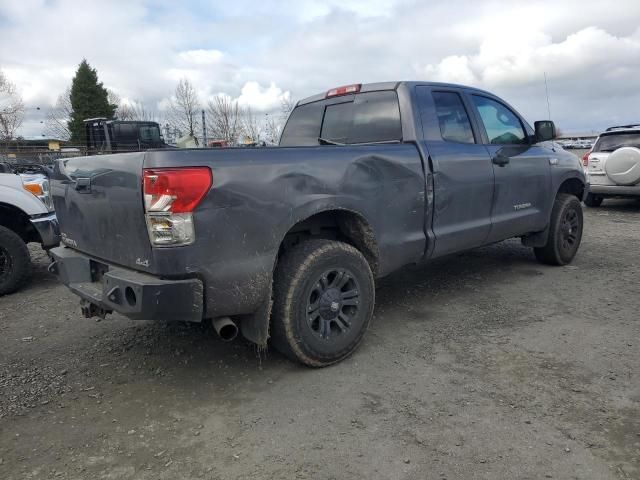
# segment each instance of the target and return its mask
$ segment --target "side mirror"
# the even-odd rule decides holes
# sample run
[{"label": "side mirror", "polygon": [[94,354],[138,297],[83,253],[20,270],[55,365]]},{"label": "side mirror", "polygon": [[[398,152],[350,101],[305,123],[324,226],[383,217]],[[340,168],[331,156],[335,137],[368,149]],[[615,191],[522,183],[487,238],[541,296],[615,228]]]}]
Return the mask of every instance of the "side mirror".
[{"label": "side mirror", "polygon": [[536,138],[539,142],[552,140],[556,138],[556,130],[554,122],[549,120],[544,120],[540,121],[536,121],[534,124]]}]

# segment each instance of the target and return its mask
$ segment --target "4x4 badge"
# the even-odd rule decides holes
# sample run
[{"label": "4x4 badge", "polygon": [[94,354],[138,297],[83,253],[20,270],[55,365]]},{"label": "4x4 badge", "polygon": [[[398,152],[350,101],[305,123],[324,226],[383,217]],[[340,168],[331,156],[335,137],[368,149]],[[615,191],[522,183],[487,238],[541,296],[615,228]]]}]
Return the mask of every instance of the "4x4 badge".
[{"label": "4x4 badge", "polygon": [[150,263],[148,259],[145,259],[143,260],[139,258],[137,258],[135,263],[140,266],[149,267]]}]

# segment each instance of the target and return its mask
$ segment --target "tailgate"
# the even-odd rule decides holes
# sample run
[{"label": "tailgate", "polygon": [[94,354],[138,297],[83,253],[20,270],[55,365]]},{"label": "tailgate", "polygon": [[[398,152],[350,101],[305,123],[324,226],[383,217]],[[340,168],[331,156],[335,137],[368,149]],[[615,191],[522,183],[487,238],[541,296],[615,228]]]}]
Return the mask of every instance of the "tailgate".
[{"label": "tailgate", "polygon": [[134,268],[150,258],[151,248],[147,231],[143,201],[141,177],[145,152],[104,155],[58,160],[51,181],[51,192],[60,227],[63,243],[77,250],[111,263]]}]

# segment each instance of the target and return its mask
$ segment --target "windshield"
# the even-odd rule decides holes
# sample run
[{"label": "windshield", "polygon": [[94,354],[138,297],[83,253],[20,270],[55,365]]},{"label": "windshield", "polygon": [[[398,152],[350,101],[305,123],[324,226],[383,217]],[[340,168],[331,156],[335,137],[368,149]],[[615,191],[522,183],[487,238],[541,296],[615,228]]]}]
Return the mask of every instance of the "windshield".
[{"label": "windshield", "polygon": [[640,148],[640,132],[635,132],[633,133],[621,133],[602,135],[598,140],[594,148],[594,152],[611,152],[623,147],[635,147]]}]

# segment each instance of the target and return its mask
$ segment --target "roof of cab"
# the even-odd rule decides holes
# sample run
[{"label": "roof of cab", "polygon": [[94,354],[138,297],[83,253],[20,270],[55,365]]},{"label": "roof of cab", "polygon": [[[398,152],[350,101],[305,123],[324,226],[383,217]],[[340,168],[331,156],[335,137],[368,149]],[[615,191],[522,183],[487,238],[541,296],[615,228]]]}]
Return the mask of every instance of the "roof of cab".
[{"label": "roof of cab", "polygon": [[[474,87],[458,84],[437,82],[425,81],[390,81],[386,82],[382,82],[362,84],[359,93],[386,90],[396,90],[400,85],[404,85],[408,87],[418,86],[416,85],[433,86],[443,88],[462,88],[475,91],[481,93],[492,95],[491,93]],[[307,97],[297,102],[296,106],[299,106],[325,99],[327,91]]]}]

